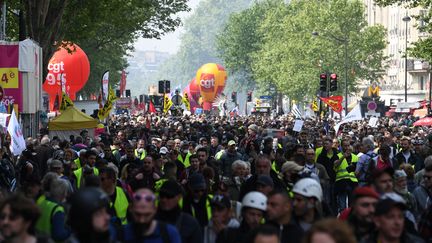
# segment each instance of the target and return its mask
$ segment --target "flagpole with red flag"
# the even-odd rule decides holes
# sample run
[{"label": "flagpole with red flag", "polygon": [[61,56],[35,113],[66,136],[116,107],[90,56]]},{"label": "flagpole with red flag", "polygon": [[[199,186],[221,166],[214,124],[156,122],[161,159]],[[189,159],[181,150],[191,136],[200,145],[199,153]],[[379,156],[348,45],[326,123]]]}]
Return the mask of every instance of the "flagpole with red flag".
[{"label": "flagpole with red flag", "polygon": [[156,110],[152,101],[153,100],[150,100],[149,107],[149,112],[152,113],[156,113]]}]

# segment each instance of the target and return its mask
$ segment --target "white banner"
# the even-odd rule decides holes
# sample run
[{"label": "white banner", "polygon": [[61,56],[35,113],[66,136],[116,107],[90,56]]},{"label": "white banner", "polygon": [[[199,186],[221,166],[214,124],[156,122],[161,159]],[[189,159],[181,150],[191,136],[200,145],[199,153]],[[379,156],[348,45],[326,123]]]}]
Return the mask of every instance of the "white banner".
[{"label": "white banner", "polygon": [[362,120],[363,118],[361,114],[361,111],[360,104],[357,104],[340,122],[336,124],[334,128],[336,132],[337,133],[339,129],[340,125],[342,125],[342,124],[357,120]]},{"label": "white banner", "polygon": [[7,129],[9,133],[11,138],[10,151],[16,156],[20,155],[26,148],[26,144],[23,136],[21,128],[16,117],[15,111],[13,109],[11,116]]},{"label": "white banner", "polygon": [[104,105],[108,97],[109,90],[108,86],[109,88],[109,71],[107,71],[103,74],[102,81],[102,90],[103,96],[102,94],[103,101],[103,103]]}]

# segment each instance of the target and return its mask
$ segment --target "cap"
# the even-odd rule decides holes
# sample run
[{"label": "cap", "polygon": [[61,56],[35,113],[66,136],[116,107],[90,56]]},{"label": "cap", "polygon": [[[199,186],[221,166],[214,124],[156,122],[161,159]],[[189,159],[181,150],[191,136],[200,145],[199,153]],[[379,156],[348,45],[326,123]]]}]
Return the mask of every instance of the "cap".
[{"label": "cap", "polygon": [[206,189],[206,182],[204,176],[200,173],[196,173],[191,176],[190,175],[189,182],[189,186],[190,186],[192,190]]},{"label": "cap", "polygon": [[387,214],[391,209],[395,207],[399,207],[402,211],[407,209],[406,202],[401,196],[396,193],[392,192],[393,193],[386,193],[382,195],[375,208],[375,215],[377,216]]},{"label": "cap", "polygon": [[214,195],[210,203],[210,204],[212,207],[227,208],[231,208],[231,202],[229,197],[224,195],[216,194],[218,195]]},{"label": "cap", "polygon": [[168,149],[165,147],[161,147],[159,153],[165,155],[168,153]]},{"label": "cap", "polygon": [[161,187],[159,191],[160,196],[161,195],[165,195],[169,197],[173,197],[183,193],[183,189],[181,185],[179,184],[174,180],[169,180],[165,182],[164,182]]},{"label": "cap", "polygon": [[272,178],[270,176],[264,175],[260,175],[260,177],[259,175],[256,183],[262,185],[267,186],[274,187],[274,183]]},{"label": "cap", "polygon": [[394,173],[394,179],[398,179],[400,178],[407,177],[407,175],[405,171],[403,170],[396,170]]},{"label": "cap", "polygon": [[254,124],[252,124],[248,126],[248,130],[249,129],[255,132],[258,132],[258,126]]},{"label": "cap", "polygon": [[281,169],[281,173],[284,173],[288,171],[293,171],[291,172],[297,173],[303,170],[304,167],[299,165],[296,163],[292,161],[288,161],[283,164]]},{"label": "cap", "polygon": [[380,196],[379,195],[373,188],[368,186],[363,186],[365,187],[357,187],[353,192],[353,194],[354,198],[369,197],[370,197],[374,198],[379,199]]},{"label": "cap", "polygon": [[230,140],[228,143],[228,146],[236,145],[236,142],[234,140]]}]

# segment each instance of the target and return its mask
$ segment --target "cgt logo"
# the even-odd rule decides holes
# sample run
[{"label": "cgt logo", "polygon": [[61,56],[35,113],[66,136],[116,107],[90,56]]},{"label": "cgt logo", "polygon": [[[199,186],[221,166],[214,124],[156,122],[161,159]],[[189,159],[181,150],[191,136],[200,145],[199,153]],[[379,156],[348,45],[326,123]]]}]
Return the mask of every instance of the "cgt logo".
[{"label": "cgt logo", "polygon": [[215,83],[215,79],[214,74],[201,74],[200,82],[200,86],[206,91],[214,91]]}]

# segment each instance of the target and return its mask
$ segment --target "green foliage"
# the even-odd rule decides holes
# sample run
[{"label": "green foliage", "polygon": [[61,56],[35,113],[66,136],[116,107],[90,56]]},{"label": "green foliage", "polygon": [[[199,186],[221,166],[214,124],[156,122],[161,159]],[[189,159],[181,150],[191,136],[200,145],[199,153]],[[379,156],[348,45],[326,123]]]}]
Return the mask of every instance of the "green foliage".
[{"label": "green foliage", "polygon": [[[384,39],[386,32],[382,26],[368,27],[364,17],[364,7],[360,1],[342,0],[310,1],[291,1],[289,5],[283,4],[278,0],[258,3],[250,9],[232,17],[222,35],[230,36],[228,41],[219,40],[219,48],[223,59],[229,68],[235,71],[242,70],[251,70],[251,75],[257,83],[261,93],[268,93],[270,86],[274,85],[281,92],[296,100],[302,100],[315,95],[318,88],[318,74],[325,71],[338,73],[339,79],[339,89],[338,93],[342,93],[345,76],[345,46],[347,50],[348,87],[351,93],[355,91],[356,84],[360,79],[373,81],[379,77],[383,69],[384,56],[383,51],[386,45]],[[245,28],[247,31],[246,38],[241,38]],[[314,37],[312,33],[317,30],[320,34]]]},{"label": "green foliage", "polygon": [[[181,23],[177,13],[183,11],[188,11],[187,0],[176,0],[164,1],[150,0],[146,1],[138,0],[57,0],[21,0],[26,19],[26,26],[27,34],[43,46],[45,67],[56,48],[65,40],[78,44],[87,54],[90,60],[91,72],[89,80],[80,94],[86,95],[99,92],[101,76],[105,70],[110,70],[110,80],[117,84],[120,78],[120,71],[127,67],[126,54],[133,49],[133,43],[138,37],[151,38],[159,38],[166,33],[175,30]],[[18,18],[16,16],[12,21],[9,33],[13,34],[12,38],[16,39]],[[21,5],[9,5],[9,10],[14,11]]]},{"label": "green foliage", "polygon": [[[196,72],[203,64],[211,62],[221,63],[221,59],[218,56],[216,41],[216,36],[225,25],[229,17],[233,13],[238,12],[248,7],[252,0],[202,0],[197,7],[195,11],[184,23],[184,32],[181,36],[181,44],[178,52],[174,55],[162,65],[157,74],[153,77],[154,81],[161,79],[167,79],[171,80],[175,83],[185,85],[194,77]],[[228,80],[228,83],[232,81]]]}]

